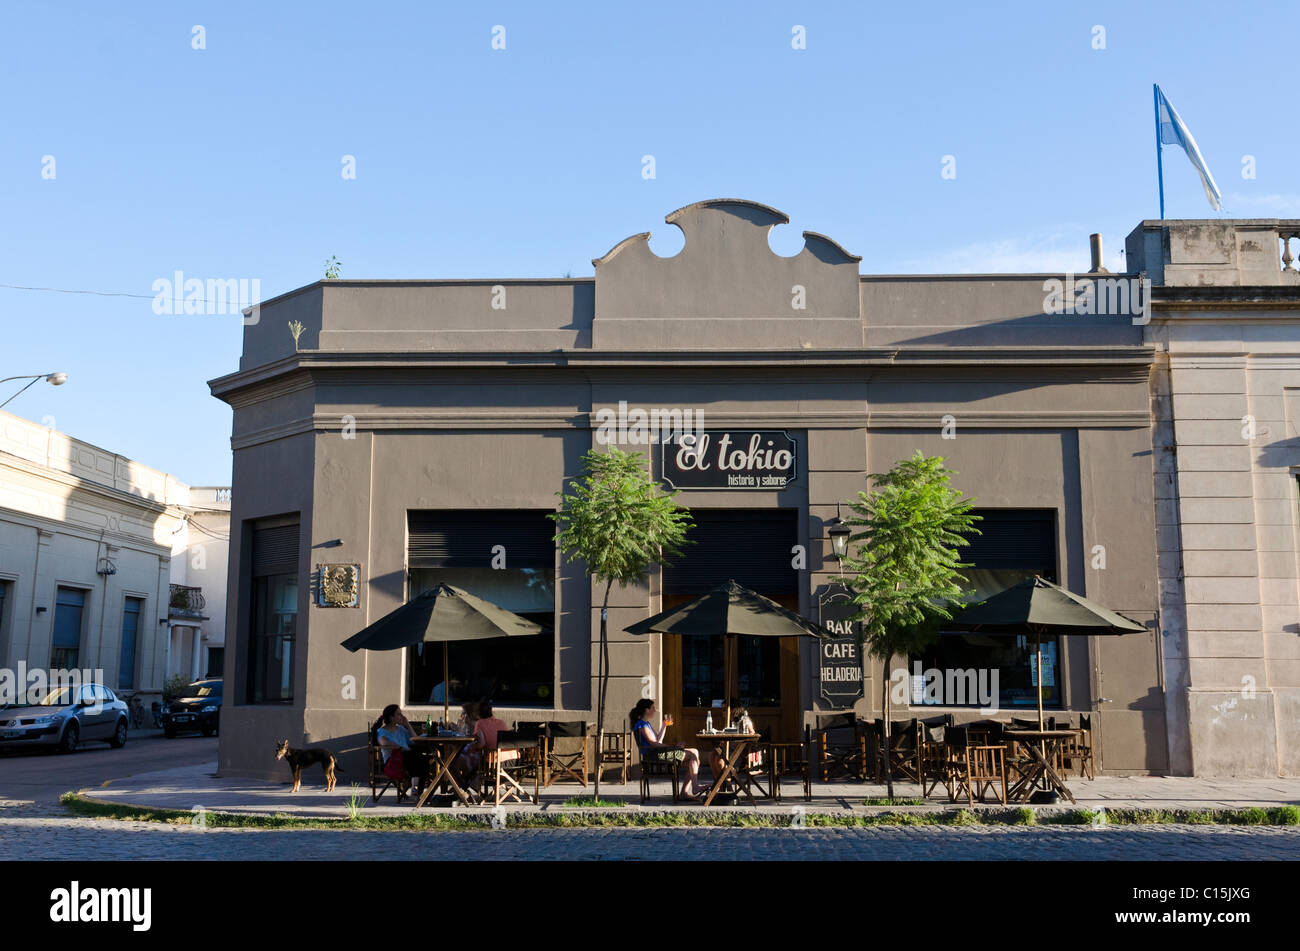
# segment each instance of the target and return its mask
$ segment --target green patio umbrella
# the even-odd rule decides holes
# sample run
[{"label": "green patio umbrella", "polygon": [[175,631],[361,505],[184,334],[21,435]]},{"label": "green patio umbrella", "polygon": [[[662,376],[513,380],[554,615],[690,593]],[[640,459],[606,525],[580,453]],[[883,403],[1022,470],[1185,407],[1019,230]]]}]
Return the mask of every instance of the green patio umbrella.
[{"label": "green patio umbrella", "polygon": [[443,646],[443,664],[444,722],[447,722],[450,690],[448,655],[448,642],[504,637],[537,635],[543,631],[541,626],[453,585],[442,583],[425,591],[341,643],[352,652],[362,649],[377,650],[394,650],[429,642],[441,642]]},{"label": "green patio umbrella", "polygon": [[1039,729],[1043,729],[1041,635],[1117,635],[1146,632],[1146,627],[1042,578],[1034,576],[967,608],[943,626],[945,630],[1008,634],[1034,633],[1038,688],[1037,701]]},{"label": "green patio umbrella", "polygon": [[728,642],[724,645],[727,724],[731,719],[730,674],[730,643],[736,635],[779,637],[790,636],[833,637],[832,632],[748,588],[732,580],[716,587],[690,601],[627,627],[623,630],[634,635],[655,634],[722,636]]}]

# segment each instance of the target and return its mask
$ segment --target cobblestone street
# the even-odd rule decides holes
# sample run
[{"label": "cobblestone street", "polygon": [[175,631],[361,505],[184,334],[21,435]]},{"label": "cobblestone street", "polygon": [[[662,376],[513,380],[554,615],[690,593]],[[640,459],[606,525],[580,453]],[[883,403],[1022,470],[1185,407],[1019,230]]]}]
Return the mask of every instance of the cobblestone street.
[{"label": "cobblestone street", "polygon": [[1275,828],[1160,826],[1095,828],[1085,827],[766,829],[606,829],[407,832],[200,829],[155,824],[31,815],[0,818],[0,861],[98,858],[116,860],[306,860],[385,859],[458,861],[468,859],[523,860],[1141,860],[1300,860],[1300,830]]}]

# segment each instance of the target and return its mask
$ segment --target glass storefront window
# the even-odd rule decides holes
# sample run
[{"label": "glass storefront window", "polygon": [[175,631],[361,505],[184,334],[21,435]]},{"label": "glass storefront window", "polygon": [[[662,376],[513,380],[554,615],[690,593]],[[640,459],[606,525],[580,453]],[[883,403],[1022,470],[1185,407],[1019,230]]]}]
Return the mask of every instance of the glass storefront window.
[{"label": "glass storefront window", "polygon": [[[540,635],[448,643],[447,655],[450,672],[450,694],[446,701],[452,705],[489,698],[495,705],[552,708],[555,704],[554,571],[540,568],[494,569],[490,567],[412,567],[410,591],[412,597],[445,581],[543,626]],[[407,649],[406,704],[417,705],[442,705],[447,687],[443,682],[443,652],[441,644],[429,644]]]},{"label": "glass storefront window", "polygon": [[682,707],[697,708],[709,707],[712,701],[724,699],[724,638],[705,635],[685,635],[680,637],[682,656]]},{"label": "glass storefront window", "polygon": [[251,691],[251,702],[290,701],[293,695],[293,652],[298,604],[298,590],[297,577],[291,573],[253,578],[253,637]]},{"label": "glass storefront window", "polygon": [[748,707],[779,707],[781,693],[780,642],[779,638],[746,636],[737,636],[737,695],[740,705]]},{"label": "glass storefront window", "polygon": [[[962,689],[952,697],[947,689],[940,690],[938,697],[926,697],[914,686],[909,700],[915,704],[976,707],[981,705],[978,696],[969,696],[969,678],[950,677],[949,671],[974,671],[977,683],[992,684],[991,671],[997,670],[997,706],[1004,709],[1037,708],[1034,636],[972,633],[941,633],[922,655],[909,660],[909,678],[915,675],[915,661],[920,661],[922,672],[935,668],[943,675],[944,685],[961,683]],[[1042,572],[1011,570],[984,570],[971,568],[962,571],[972,589],[968,600],[981,600]],[[1055,636],[1042,636],[1043,707],[1058,709],[1061,705],[1060,639]]]}]

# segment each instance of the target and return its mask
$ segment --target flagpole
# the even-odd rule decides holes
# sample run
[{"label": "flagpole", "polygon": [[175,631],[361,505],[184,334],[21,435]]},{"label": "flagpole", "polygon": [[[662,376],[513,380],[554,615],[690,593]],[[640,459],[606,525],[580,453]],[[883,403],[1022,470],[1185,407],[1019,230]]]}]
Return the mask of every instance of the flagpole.
[{"label": "flagpole", "polygon": [[1153,95],[1155,115],[1155,126],[1157,153],[1158,179],[1160,211],[1160,220],[1165,219],[1163,187],[1163,173],[1159,107],[1160,92],[1157,84],[1153,84]]}]

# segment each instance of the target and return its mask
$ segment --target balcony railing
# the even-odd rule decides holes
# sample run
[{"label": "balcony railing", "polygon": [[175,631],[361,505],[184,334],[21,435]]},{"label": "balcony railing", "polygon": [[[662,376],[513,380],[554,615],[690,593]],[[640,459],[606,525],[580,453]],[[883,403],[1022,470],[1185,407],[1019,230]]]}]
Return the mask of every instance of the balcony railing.
[{"label": "balcony railing", "polygon": [[1293,222],[1285,222],[1278,230],[1279,239],[1281,246],[1281,253],[1282,271],[1295,273],[1297,269],[1294,265],[1295,257],[1292,252],[1291,245],[1292,240],[1300,241],[1300,224]]},{"label": "balcony railing", "polygon": [[170,590],[169,613],[174,616],[201,618],[206,603],[200,587],[171,584]]}]

